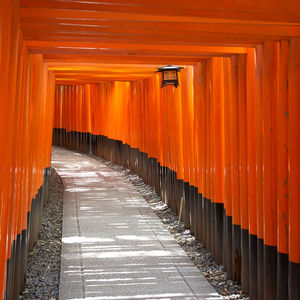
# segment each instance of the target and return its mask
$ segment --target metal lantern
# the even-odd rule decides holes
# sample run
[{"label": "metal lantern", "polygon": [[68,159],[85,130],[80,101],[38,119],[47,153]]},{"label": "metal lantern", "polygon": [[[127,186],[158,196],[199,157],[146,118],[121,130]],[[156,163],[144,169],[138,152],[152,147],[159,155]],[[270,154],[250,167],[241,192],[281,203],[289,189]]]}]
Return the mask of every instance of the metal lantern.
[{"label": "metal lantern", "polygon": [[165,86],[166,85],[173,85],[177,88],[179,86],[178,77],[178,72],[180,72],[183,67],[180,67],[172,65],[166,65],[166,66],[159,68],[158,68],[156,72],[160,72],[162,73],[162,77],[161,88]]}]

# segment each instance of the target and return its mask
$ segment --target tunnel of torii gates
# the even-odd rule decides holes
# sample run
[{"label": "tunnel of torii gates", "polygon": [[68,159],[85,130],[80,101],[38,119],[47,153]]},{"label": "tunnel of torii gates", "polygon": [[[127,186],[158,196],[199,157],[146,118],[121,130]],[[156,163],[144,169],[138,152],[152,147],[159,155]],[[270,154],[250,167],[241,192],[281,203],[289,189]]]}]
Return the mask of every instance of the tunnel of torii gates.
[{"label": "tunnel of torii gates", "polygon": [[[243,289],[254,299],[300,299],[300,32],[300,2],[296,0],[283,1],[277,0],[246,1],[230,0],[171,0],[105,0],[0,0],[0,144],[0,250],[0,298],[15,299],[23,287],[27,253],[31,250],[38,237],[41,210],[48,197],[48,185],[52,144],[81,152],[103,157],[131,169],[151,185],[174,212],[178,213],[181,198],[184,197],[184,223],[224,267],[230,278],[241,281]],[[168,86],[160,89],[160,76],[155,69],[167,64],[175,64],[184,68],[179,75],[179,87]]]}]

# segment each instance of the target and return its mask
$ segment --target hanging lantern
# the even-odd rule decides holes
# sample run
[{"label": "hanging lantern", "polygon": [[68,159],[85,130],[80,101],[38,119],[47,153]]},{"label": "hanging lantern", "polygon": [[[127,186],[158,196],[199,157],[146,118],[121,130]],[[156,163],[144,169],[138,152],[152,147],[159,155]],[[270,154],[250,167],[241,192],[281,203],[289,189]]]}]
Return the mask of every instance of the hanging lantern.
[{"label": "hanging lantern", "polygon": [[173,85],[177,88],[179,86],[178,77],[178,73],[184,67],[180,67],[172,65],[166,65],[166,66],[159,68],[158,68],[156,72],[160,72],[162,73],[162,77],[161,88],[165,86],[166,85]]}]

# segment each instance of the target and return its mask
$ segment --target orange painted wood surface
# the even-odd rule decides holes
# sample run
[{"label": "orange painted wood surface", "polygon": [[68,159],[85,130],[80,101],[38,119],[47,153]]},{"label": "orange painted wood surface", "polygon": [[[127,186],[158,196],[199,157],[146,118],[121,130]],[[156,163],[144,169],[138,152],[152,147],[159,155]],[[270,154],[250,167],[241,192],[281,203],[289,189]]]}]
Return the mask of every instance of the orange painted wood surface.
[{"label": "orange painted wood surface", "polygon": [[[300,263],[299,140],[300,5],[298,1],[263,0],[258,2],[226,0],[200,1],[179,1],[111,0],[107,1],[29,0],[14,1],[2,0],[0,4],[0,142],[0,251],[0,299],[4,293],[6,278],[6,264],[11,252],[11,246],[16,237],[27,225],[27,216],[31,203],[43,181],[43,170],[50,165],[52,127],[63,128],[67,131],[88,132],[118,140],[142,151],[176,172],[177,178],[194,185],[205,198],[224,205],[227,216],[232,216],[233,223],[262,239],[265,245],[277,247],[277,251],[288,255],[291,262]],[[156,68],[166,64],[177,64],[185,67],[180,74],[180,87],[160,89],[160,75],[154,73]]]},{"label": "orange painted wood surface", "polygon": [[288,163],[289,173],[289,217],[289,260],[295,263],[300,263],[300,219],[299,215],[300,211],[299,207],[300,203],[299,201],[300,157],[299,153],[300,149],[300,130],[299,121],[300,97],[299,99],[300,91],[299,81],[300,65],[299,53],[300,47],[300,42],[299,37],[291,40],[290,44],[289,55],[288,94],[289,124],[289,159]]}]

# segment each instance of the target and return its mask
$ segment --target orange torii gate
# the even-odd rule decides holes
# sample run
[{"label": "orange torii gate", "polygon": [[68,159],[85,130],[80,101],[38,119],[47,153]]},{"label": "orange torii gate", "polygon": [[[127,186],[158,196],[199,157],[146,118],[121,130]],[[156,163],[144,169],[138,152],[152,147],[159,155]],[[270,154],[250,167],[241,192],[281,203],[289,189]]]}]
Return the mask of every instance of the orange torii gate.
[{"label": "orange torii gate", "polygon": [[[300,294],[300,205],[299,201],[300,151],[299,107],[300,49],[300,1],[283,1],[238,2],[233,0],[193,1],[157,1],[130,0],[88,1],[25,0],[17,1],[3,0],[0,4],[0,85],[1,89],[0,132],[0,191],[1,195],[0,212],[0,297],[14,298],[22,286],[25,256],[28,248],[32,247],[38,235],[40,205],[46,198],[48,171],[50,163],[52,128],[54,128],[54,143],[83,152],[92,152],[132,168],[159,192],[164,200],[173,210],[178,211],[181,197],[185,196],[185,225],[214,255],[218,263],[222,263],[231,277],[242,282],[243,288],[249,292],[251,299],[298,299]],[[185,66],[180,76],[180,88],[160,88],[160,77],[153,72],[161,65],[170,63]]]}]

